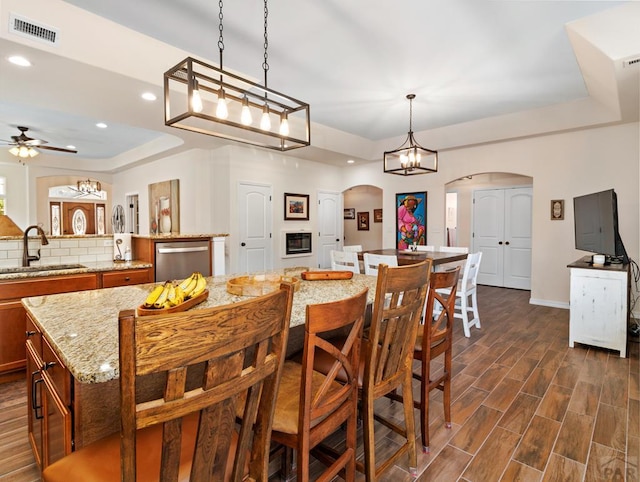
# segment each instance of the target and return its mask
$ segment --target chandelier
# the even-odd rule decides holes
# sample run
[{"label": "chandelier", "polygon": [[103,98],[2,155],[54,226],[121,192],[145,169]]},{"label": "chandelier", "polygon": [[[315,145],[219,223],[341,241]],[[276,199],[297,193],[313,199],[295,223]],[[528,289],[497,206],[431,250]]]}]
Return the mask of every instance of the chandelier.
[{"label": "chandelier", "polygon": [[414,138],[412,128],[412,102],[416,94],[409,94],[405,97],[410,101],[410,109],[409,130],[408,135],[404,143],[397,149],[390,151],[384,152],[384,172],[404,176],[437,172],[438,164],[438,155],[437,151],[424,148],[417,143]]},{"label": "chandelier", "polygon": [[98,181],[92,181],[89,179],[85,180],[81,180],[77,181],[77,188],[79,192],[86,193],[93,193],[101,191],[101,183]]},{"label": "chandelier", "polygon": [[38,151],[32,147],[23,145],[21,146],[15,146],[8,150],[13,155],[21,159],[32,158],[38,155],[40,151]]},{"label": "chandelier", "polygon": [[164,73],[165,125],[253,145],[282,151],[286,151],[310,145],[310,124],[309,105],[291,97],[271,89],[267,86],[268,58],[268,46],[267,23],[268,15],[267,0],[264,0],[264,60],[262,66],[264,74],[264,86],[223,69],[223,1],[219,0],[219,67],[188,57]]}]

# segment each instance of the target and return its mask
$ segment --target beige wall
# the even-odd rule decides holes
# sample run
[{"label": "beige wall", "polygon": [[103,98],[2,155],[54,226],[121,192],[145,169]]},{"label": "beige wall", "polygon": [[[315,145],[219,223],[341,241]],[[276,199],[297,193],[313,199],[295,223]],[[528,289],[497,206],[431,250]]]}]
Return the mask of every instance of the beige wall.
[{"label": "beige wall", "polygon": [[[533,178],[532,281],[531,300],[535,303],[567,307],[569,298],[569,271],[565,266],[586,253],[574,249],[572,198],[578,195],[614,188],[618,196],[620,232],[629,256],[637,260],[639,255],[639,127],[638,123],[627,124],[484,145],[441,152],[439,158],[439,173],[406,177],[384,175],[379,163],[345,169],[345,189],[351,185],[368,184],[383,187],[383,208],[388,211],[394,204],[394,193],[424,190],[428,192],[428,219],[427,236],[428,244],[444,244],[445,206],[445,184],[468,175],[496,172],[519,174]],[[551,221],[549,214],[550,199],[565,199],[565,221]],[[383,247],[394,247],[394,221],[386,217],[383,227]]]},{"label": "beige wall", "polygon": [[[350,220],[344,220],[344,245],[361,245],[364,250],[382,248],[382,228],[383,224],[374,222],[374,209],[382,209],[382,189],[372,186],[355,186],[343,192],[344,208],[354,208],[356,213],[356,219]],[[358,228],[357,212],[369,212],[369,231],[356,229]]]}]

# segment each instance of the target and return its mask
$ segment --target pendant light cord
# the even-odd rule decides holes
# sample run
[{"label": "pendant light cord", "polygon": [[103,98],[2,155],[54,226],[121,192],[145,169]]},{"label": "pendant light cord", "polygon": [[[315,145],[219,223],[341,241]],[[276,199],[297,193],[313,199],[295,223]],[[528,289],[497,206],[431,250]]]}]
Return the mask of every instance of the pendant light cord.
[{"label": "pendant light cord", "polygon": [[[268,58],[268,11],[267,0],[265,0],[264,3],[264,61],[262,65],[264,72],[264,87],[267,88],[267,73],[269,69]],[[266,99],[266,92],[265,97]]]},{"label": "pendant light cord", "polygon": [[[219,0],[219,36],[218,43],[220,62],[220,69],[223,70],[223,53],[224,49],[223,26],[223,0]],[[222,82],[222,75],[221,80]]]}]

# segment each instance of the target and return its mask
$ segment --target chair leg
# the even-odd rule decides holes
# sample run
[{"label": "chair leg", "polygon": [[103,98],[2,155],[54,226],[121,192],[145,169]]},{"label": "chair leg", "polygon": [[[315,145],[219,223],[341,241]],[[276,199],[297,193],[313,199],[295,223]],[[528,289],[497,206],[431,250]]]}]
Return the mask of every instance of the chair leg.
[{"label": "chair leg", "polygon": [[422,444],[422,451],[426,454],[430,453],[429,442],[429,382],[430,360],[427,359],[422,361],[422,371],[421,375],[422,377],[420,386],[421,388],[420,413],[421,436]]},{"label": "chair leg", "polygon": [[444,369],[443,392],[444,414],[445,422],[445,426],[448,430],[452,427],[451,420],[451,377],[452,359],[452,355],[451,351],[446,351],[444,358]]},{"label": "chair leg", "polygon": [[470,338],[470,332],[468,314],[468,296],[464,293],[461,298],[461,305],[460,307],[463,324],[463,328],[465,337]]},{"label": "chair leg", "polygon": [[[408,371],[404,377],[403,388],[403,402],[406,434],[408,446],[409,472],[412,477],[417,477],[417,457],[415,441],[415,429],[414,406],[412,394],[412,374]],[[374,479],[366,479],[370,481]]]},{"label": "chair leg", "polygon": [[474,324],[477,328],[481,328],[477,302],[477,292],[474,291],[471,296],[472,300],[472,308],[474,316]]},{"label": "chair leg", "polygon": [[372,481],[376,480],[375,449],[374,422],[373,400],[362,399],[363,421],[363,434],[365,463],[364,466],[365,477],[367,481]]}]

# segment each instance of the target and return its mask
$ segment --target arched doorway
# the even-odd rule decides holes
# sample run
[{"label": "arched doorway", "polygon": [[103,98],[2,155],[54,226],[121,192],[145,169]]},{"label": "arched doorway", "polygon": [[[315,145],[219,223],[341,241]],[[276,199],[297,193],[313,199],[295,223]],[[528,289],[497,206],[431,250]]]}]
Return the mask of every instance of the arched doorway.
[{"label": "arched doorway", "polygon": [[352,187],[343,192],[343,205],[345,210],[343,230],[343,245],[361,245],[363,250],[378,249],[382,248],[383,230],[382,218],[383,214],[382,208],[383,202],[382,196],[383,192],[380,188],[370,185],[361,185]]}]

